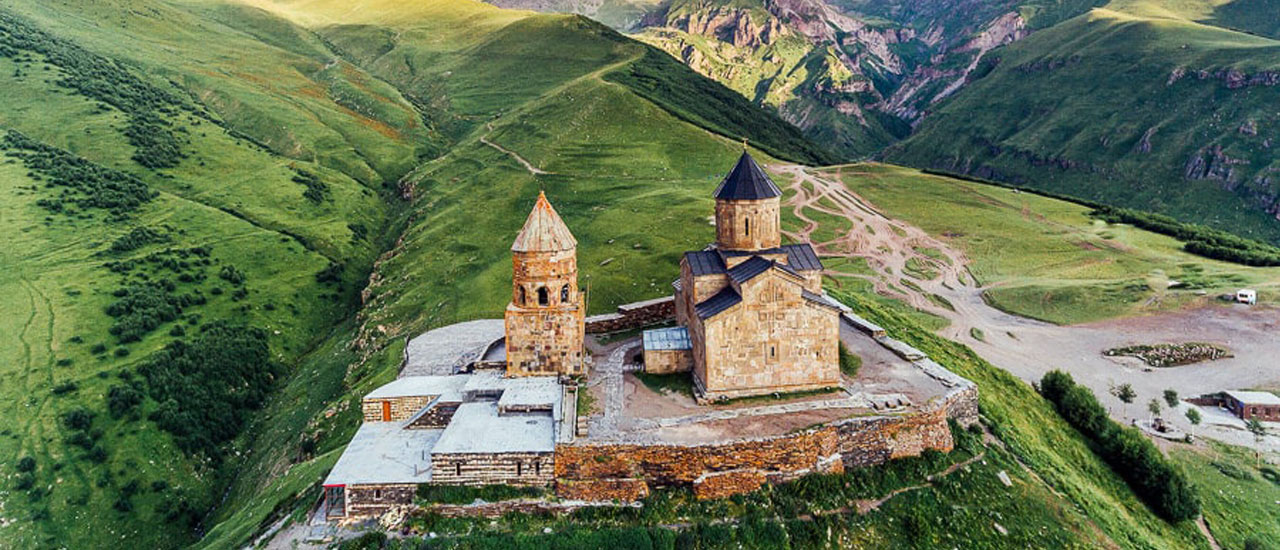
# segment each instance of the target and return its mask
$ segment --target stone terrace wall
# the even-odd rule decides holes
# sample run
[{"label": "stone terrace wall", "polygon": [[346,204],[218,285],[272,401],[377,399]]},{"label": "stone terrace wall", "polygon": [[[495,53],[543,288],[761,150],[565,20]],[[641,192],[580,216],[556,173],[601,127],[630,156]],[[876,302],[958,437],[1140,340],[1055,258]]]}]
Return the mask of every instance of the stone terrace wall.
[{"label": "stone terrace wall", "polygon": [[[944,400],[935,402],[924,410],[908,415],[852,418],[809,431],[763,439],[689,446],[621,444],[557,446],[556,491],[563,498],[592,501],[605,500],[631,501],[643,497],[652,486],[690,485],[699,498],[718,498],[756,490],[765,483],[786,482],[813,472],[838,473],[847,469],[882,464],[892,459],[919,455],[927,449],[949,452],[955,445],[947,422],[951,406]],[[963,401],[969,392],[955,392],[957,401]]]},{"label": "stone terrace wall", "polygon": [[673,295],[661,298],[619,306],[616,313],[591,316],[585,320],[585,331],[590,334],[599,334],[633,329],[656,324],[673,319],[675,315],[674,300]]},{"label": "stone terrace wall", "polygon": [[[634,500],[634,495],[647,493],[649,486],[707,485],[702,492],[708,496],[724,496],[724,487],[748,487],[771,474],[782,474],[786,477],[798,477],[825,465],[829,471],[842,471],[842,464],[827,459],[838,454],[837,430],[831,426],[815,430],[765,439],[690,446],[621,444],[595,445],[563,445],[558,447],[556,463],[557,493],[563,497],[585,500]],[[731,476],[719,478],[704,476],[724,472],[738,472]]]}]

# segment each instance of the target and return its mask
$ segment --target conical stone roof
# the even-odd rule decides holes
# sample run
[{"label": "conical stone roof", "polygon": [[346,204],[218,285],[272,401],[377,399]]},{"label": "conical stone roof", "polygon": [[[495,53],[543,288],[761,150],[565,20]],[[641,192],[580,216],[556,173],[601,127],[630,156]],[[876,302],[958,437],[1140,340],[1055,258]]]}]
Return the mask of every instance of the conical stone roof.
[{"label": "conical stone roof", "polygon": [[577,242],[566,225],[546,198],[544,192],[540,192],[539,196],[522,229],[517,236],[512,246],[511,250],[515,252],[539,252],[562,251],[575,249]]},{"label": "conical stone roof", "polygon": [[781,196],[783,194],[748,153],[745,149],[742,155],[735,166],[716,189],[714,196],[717,200],[762,200]]}]

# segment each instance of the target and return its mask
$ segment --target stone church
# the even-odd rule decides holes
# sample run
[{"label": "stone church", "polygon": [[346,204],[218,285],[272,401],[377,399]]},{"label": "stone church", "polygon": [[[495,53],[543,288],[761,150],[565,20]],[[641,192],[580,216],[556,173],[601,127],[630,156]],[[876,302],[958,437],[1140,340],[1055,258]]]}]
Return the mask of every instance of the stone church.
[{"label": "stone church", "polygon": [[584,375],[584,303],[578,287],[576,256],[577,241],[542,192],[511,248],[513,264],[513,294],[505,314],[507,376]]},{"label": "stone church", "polygon": [[[649,332],[645,340],[686,342],[696,394],[701,402],[749,396],[830,388],[840,385],[838,354],[841,305],[826,296],[822,288],[822,265],[810,243],[781,244],[780,215],[781,192],[746,151],[714,192],[716,241],[704,250],[685,252],[680,265],[680,277],[674,284],[677,328]],[[660,345],[646,345],[646,370],[652,357],[658,362],[662,352],[671,352]]]}]

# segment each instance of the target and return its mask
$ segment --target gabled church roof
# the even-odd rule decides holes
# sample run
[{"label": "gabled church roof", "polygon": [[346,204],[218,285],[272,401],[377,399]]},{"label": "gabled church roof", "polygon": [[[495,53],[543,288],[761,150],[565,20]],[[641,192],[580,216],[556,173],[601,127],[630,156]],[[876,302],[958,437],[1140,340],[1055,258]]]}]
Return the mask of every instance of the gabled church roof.
[{"label": "gabled church roof", "polygon": [[758,200],[779,197],[782,193],[749,154],[744,150],[736,165],[715,190],[714,197],[718,200]]},{"label": "gabled church roof", "polygon": [[537,200],[522,229],[517,236],[512,246],[511,250],[515,252],[542,252],[570,250],[576,248],[576,240],[555,210],[547,200],[544,192],[540,192]]}]

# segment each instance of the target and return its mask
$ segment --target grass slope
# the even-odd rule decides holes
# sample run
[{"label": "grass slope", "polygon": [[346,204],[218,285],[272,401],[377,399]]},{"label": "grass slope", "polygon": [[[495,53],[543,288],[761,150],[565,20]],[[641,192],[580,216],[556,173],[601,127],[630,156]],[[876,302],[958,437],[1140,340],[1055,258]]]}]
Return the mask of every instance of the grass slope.
[{"label": "grass slope", "polygon": [[[1214,21],[1214,2],[1189,0],[1171,3],[1116,0],[1103,7],[1036,33],[1000,51],[999,65],[958,93],[921,124],[911,138],[886,150],[885,159],[914,166],[940,168],[1018,183],[1101,202],[1160,212],[1265,240],[1280,242],[1280,225],[1273,219],[1278,196],[1269,173],[1278,167],[1270,144],[1279,137],[1273,105],[1278,98],[1275,86],[1228,84],[1231,70],[1250,77],[1280,68],[1280,41],[1204,24],[1198,20]],[[1275,19],[1261,14],[1259,22]]]},{"label": "grass slope", "polygon": [[985,184],[924,174],[912,169],[879,164],[859,164],[829,170],[891,217],[902,219],[958,246],[969,257],[971,273],[985,286],[991,286],[986,295],[991,304],[1020,315],[1066,324],[1179,307],[1215,294],[1232,292],[1243,286],[1260,287],[1264,296],[1274,296],[1280,281],[1280,269],[1258,269],[1205,259],[1182,251],[1179,241],[1126,225],[1109,224],[1089,218],[1089,207]]}]

